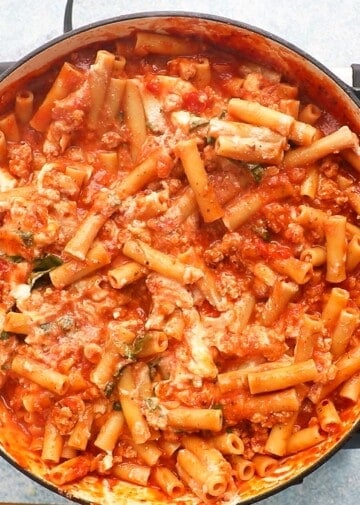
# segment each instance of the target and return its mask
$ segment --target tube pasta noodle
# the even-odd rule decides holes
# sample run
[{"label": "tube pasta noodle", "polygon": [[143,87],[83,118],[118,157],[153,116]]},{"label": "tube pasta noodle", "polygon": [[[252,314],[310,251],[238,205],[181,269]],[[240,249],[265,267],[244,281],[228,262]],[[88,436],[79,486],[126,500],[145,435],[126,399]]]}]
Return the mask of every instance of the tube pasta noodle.
[{"label": "tube pasta noodle", "polygon": [[292,257],[288,257],[290,258],[275,260],[272,264],[273,268],[280,273],[289,277],[298,284],[304,284],[309,281],[312,275],[312,266],[310,262],[304,262]]},{"label": "tube pasta noodle", "polygon": [[113,411],[111,412],[102,426],[101,429],[94,442],[95,445],[101,449],[106,452],[112,452],[124,427],[124,417],[122,412]]},{"label": "tube pasta noodle", "polygon": [[139,456],[146,464],[150,466],[154,466],[158,463],[159,459],[163,452],[157,446],[154,442],[149,441],[142,444],[135,444],[134,447]]},{"label": "tube pasta noodle", "polygon": [[211,444],[223,454],[243,454],[244,450],[244,446],[243,442],[240,437],[233,433],[226,433],[211,438]]},{"label": "tube pasta noodle", "polygon": [[291,116],[295,118],[296,119],[298,118],[300,102],[296,100],[289,98],[281,98],[279,102],[279,111]]},{"label": "tube pasta noodle", "polygon": [[85,261],[71,260],[54,269],[50,274],[51,281],[55,287],[59,287],[61,288],[74,282],[84,277],[110,263],[110,256],[101,243],[95,242],[85,257]]},{"label": "tube pasta noodle", "polygon": [[356,403],[359,398],[360,394],[360,374],[358,373],[357,373],[345,382],[339,392],[340,397],[350,401],[354,404]]},{"label": "tube pasta noodle", "polygon": [[[306,205],[299,205],[299,214],[297,219],[300,224],[311,227],[323,229],[328,218],[331,217],[321,210],[320,209],[316,209]],[[360,228],[353,224],[346,221],[346,231],[350,236],[355,236],[360,234]]]},{"label": "tube pasta noodle", "polygon": [[[201,58],[200,61],[183,61],[179,63],[180,76],[185,79],[189,71],[195,75],[191,79],[192,83],[199,88],[203,88],[209,84],[211,80],[211,69],[209,61],[207,58]],[[188,69],[188,62],[190,67]]]},{"label": "tube pasta noodle", "polygon": [[124,352],[125,346],[133,343],[137,334],[124,327],[118,328],[116,337],[109,337],[105,345],[103,353],[91,372],[90,377],[91,382],[97,385],[101,390],[105,390],[107,385],[115,374],[120,361],[120,357]]},{"label": "tube pasta noodle", "polygon": [[45,364],[17,354],[12,361],[11,365],[11,369],[20,376],[29,380],[48,390],[58,394],[63,394],[67,388],[68,378],[63,374],[54,370],[49,369]]},{"label": "tube pasta noodle", "polygon": [[268,414],[271,412],[294,412],[299,410],[300,404],[299,399],[294,388],[290,388],[282,391],[278,391],[275,393],[259,394],[252,396],[240,396],[235,399],[231,405],[231,409],[227,406],[224,407],[224,413],[230,418],[237,421],[254,415],[260,413],[264,415]]},{"label": "tube pasta noodle", "polygon": [[18,312],[9,312],[5,315],[4,322],[4,331],[22,334],[28,334],[30,330],[31,326],[31,320],[29,316],[25,314]]},{"label": "tube pasta noodle", "polygon": [[59,463],[62,454],[63,446],[63,438],[60,434],[55,426],[49,421],[45,424],[44,433],[41,456],[43,460]]},{"label": "tube pasta noodle", "polygon": [[177,407],[179,408],[168,410],[168,421],[169,425],[175,428],[187,430],[200,430],[204,429],[217,432],[221,430],[223,419],[221,410],[215,409],[192,409],[184,407]]},{"label": "tube pasta noodle", "polygon": [[173,498],[177,498],[183,495],[185,491],[184,485],[168,468],[164,467],[156,467],[153,472],[153,476],[155,481],[164,492],[169,496]]},{"label": "tube pasta noodle", "polygon": [[324,439],[324,436],[320,432],[318,425],[314,425],[299,430],[293,433],[290,438],[287,445],[287,453],[292,454],[296,453],[300,451],[316,445]]},{"label": "tube pasta noodle", "polygon": [[354,235],[348,244],[347,250],[346,265],[346,270],[351,272],[352,271],[357,267],[360,262],[360,236],[356,235]]},{"label": "tube pasta noodle", "polygon": [[327,383],[326,385],[322,385],[317,395],[318,402],[325,398],[341,384],[348,380],[356,373],[360,370],[360,352],[356,347],[345,353],[338,359],[336,363],[337,371],[335,378]]},{"label": "tube pasta noodle", "polygon": [[215,144],[215,151],[218,155],[235,159],[240,160],[245,162],[262,163],[276,164],[280,163],[283,157],[282,141],[276,142],[268,142],[250,138],[251,139],[232,136],[226,136],[219,135]]},{"label": "tube pasta noodle", "polygon": [[319,171],[317,166],[314,166],[309,168],[307,175],[304,181],[301,186],[301,194],[305,196],[307,196],[313,199],[315,198],[317,192],[319,179]]},{"label": "tube pasta noodle", "polygon": [[138,32],[136,35],[136,41],[134,49],[136,55],[157,54],[175,56],[175,55],[192,53],[197,52],[199,48],[199,44],[195,41],[178,38],[167,35],[144,32]]},{"label": "tube pasta noodle", "polygon": [[273,472],[278,465],[278,461],[276,459],[266,455],[255,455],[253,459],[253,460],[255,471],[260,477],[264,477],[267,476]]},{"label": "tube pasta noodle", "polygon": [[292,434],[295,422],[298,414],[294,413],[288,420],[283,423],[278,423],[273,425],[270,432],[269,436],[266,442],[265,447],[266,452],[270,453],[276,456],[284,456],[287,452],[287,448],[288,442]]},{"label": "tube pasta noodle", "polygon": [[355,330],[359,323],[359,314],[358,310],[353,309],[349,307],[341,310],[340,314],[335,327],[332,333],[331,338],[331,351],[334,357],[337,358],[343,354],[346,350],[352,336]]},{"label": "tube pasta noodle", "polygon": [[134,464],[134,463],[123,462],[119,464],[114,465],[112,469],[112,474],[120,479],[136,484],[143,486],[147,485],[151,472],[151,468],[145,465]]},{"label": "tube pasta noodle", "polygon": [[89,457],[85,456],[77,456],[72,458],[60,463],[60,464],[51,468],[49,472],[49,478],[52,483],[58,486],[60,486],[68,482],[83,478],[90,471],[91,461]]},{"label": "tube pasta noodle", "polygon": [[[121,107],[122,102],[125,90],[126,80],[118,78],[111,77],[107,88],[107,92],[104,99],[104,108],[111,118],[115,118]],[[116,63],[116,59],[114,62],[114,68]]]},{"label": "tube pasta noodle", "polygon": [[60,100],[64,98],[77,88],[83,82],[84,78],[83,73],[68,62],[65,62],[53,84],[43,101],[33,116],[30,122],[31,126],[36,130],[41,132],[45,132],[51,121],[51,112],[56,100]]},{"label": "tube pasta noodle", "polygon": [[119,203],[116,197],[112,193],[106,194],[99,194],[86,217],[80,225],[76,233],[66,245],[64,250],[73,257],[80,260],[84,260],[100,229],[111,215],[116,209]]},{"label": "tube pasta noodle", "polygon": [[176,258],[172,257],[154,249],[146,243],[139,241],[129,241],[124,244],[123,253],[127,256],[148,268],[156,271],[161,274],[171,277],[183,283],[191,283],[196,281],[201,278],[203,274],[201,270],[181,262]]},{"label": "tube pasta noodle", "polygon": [[138,161],[141,149],[146,139],[147,133],[145,112],[140,92],[135,81],[128,79],[125,86],[123,101],[125,120],[130,133],[131,156],[134,162]]},{"label": "tube pasta noodle", "polygon": [[147,333],[144,338],[142,347],[140,351],[138,352],[138,356],[143,358],[149,356],[150,356],[164,352],[168,346],[168,336],[163,332],[154,330]]},{"label": "tube pasta noodle", "polygon": [[34,97],[32,92],[29,90],[21,90],[16,94],[15,107],[15,115],[19,122],[23,124],[27,123],[31,118],[33,114],[33,101]]},{"label": "tube pasta noodle", "polygon": [[107,172],[110,174],[116,175],[117,174],[119,162],[118,157],[118,153],[114,151],[102,151],[104,152],[99,152],[97,156],[100,162]]},{"label": "tube pasta noodle", "polygon": [[90,438],[92,425],[94,420],[94,412],[92,406],[86,407],[84,412],[79,418],[72,431],[67,443],[69,447],[78,450],[84,451],[86,448]]},{"label": "tube pasta noodle", "polygon": [[315,105],[311,103],[310,103],[308,104],[307,104],[300,110],[299,115],[299,120],[309,124],[312,125],[316,123],[317,121],[321,116],[321,109]]},{"label": "tube pasta noodle", "polygon": [[253,124],[267,127],[285,136],[288,136],[295,121],[293,117],[265,106],[263,106],[256,102],[252,102],[235,98],[232,98],[228,104],[228,110],[231,115],[240,120],[246,122]]},{"label": "tube pasta noodle", "polygon": [[254,476],[255,472],[254,463],[240,456],[232,456],[230,459],[233,468],[236,476],[238,480],[245,481],[250,480]]},{"label": "tube pasta noodle", "polygon": [[223,219],[224,224],[228,229],[233,231],[243,224],[259,211],[262,206],[274,200],[286,198],[288,196],[292,193],[292,189],[288,186],[279,187],[276,192],[265,195],[256,192],[246,193],[234,199],[226,206]]},{"label": "tube pasta noodle", "polygon": [[1,163],[5,162],[7,155],[7,145],[6,138],[4,132],[0,130],[0,161]]},{"label": "tube pasta noodle", "polygon": [[346,149],[341,152],[341,156],[354,168],[359,172],[360,172],[360,155],[352,149],[348,148],[349,149]]},{"label": "tube pasta noodle", "polygon": [[117,289],[121,289],[128,284],[130,284],[140,279],[146,275],[146,269],[139,264],[135,262],[127,262],[113,269],[109,270],[108,274],[110,283],[113,287]]},{"label": "tube pasta noodle", "polygon": [[267,326],[271,325],[281,314],[284,310],[290,301],[296,294],[298,290],[298,286],[294,283],[280,280],[275,282],[272,292],[265,305],[263,311],[261,315],[261,320],[264,325]]},{"label": "tube pasta noodle", "polygon": [[298,384],[304,382],[312,381],[317,377],[318,373],[313,359],[309,359],[309,360],[273,370],[258,372],[250,372],[248,375],[248,380],[250,392],[254,394],[284,389]]},{"label": "tube pasta noodle", "polygon": [[289,152],[285,155],[284,162],[285,166],[289,167],[289,168],[301,165],[307,165],[316,161],[332,153],[346,149],[358,147],[358,140],[356,136],[347,126],[343,126],[338,130],[326,136],[316,140],[309,145],[300,147]]},{"label": "tube pasta noodle", "polygon": [[307,261],[311,263],[313,267],[317,267],[323,265],[326,261],[326,251],[325,247],[319,246],[314,246],[316,247],[307,248],[302,251],[299,259],[304,262]]},{"label": "tube pasta noodle", "polygon": [[199,39],[166,33],[166,22],[161,34],[133,29],[127,36],[90,45],[57,60],[52,67],[7,89],[0,105],[0,417],[8,453],[17,463],[26,465],[28,454],[42,469],[41,479],[70,493],[88,486],[89,479],[114,490],[131,488],[135,498],[217,505],[246,499],[248,490],[282,481],[316,455],[337,446],[358,414],[360,399],[360,340],[358,278],[360,261],[359,130],[351,116],[346,124],[323,104],[315,102],[312,92],[263,64],[245,60],[242,51],[231,52]]},{"label": "tube pasta noodle", "polygon": [[105,50],[98,50],[94,64],[90,68],[89,79],[91,100],[90,101],[90,108],[87,119],[88,127],[90,129],[96,128],[101,110],[105,103],[106,96],[115,59],[115,55]]},{"label": "tube pasta noodle", "polygon": [[294,352],[294,359],[295,363],[302,362],[312,358],[314,349],[314,344],[317,333],[318,334],[322,331],[323,327],[323,323],[321,319],[315,315],[304,314],[302,322],[302,326],[299,334],[296,341]]},{"label": "tube pasta noodle", "polygon": [[332,288],[322,312],[322,318],[324,325],[328,327],[332,327],[336,322],[340,314],[341,310],[345,308],[348,302],[349,298],[349,292],[345,289],[334,287],[336,288]]},{"label": "tube pasta noodle", "polygon": [[327,219],[325,226],[326,243],[327,259],[327,266],[326,279],[330,282],[337,283],[345,280],[346,276],[345,265],[346,267],[346,251],[347,247],[346,238],[346,218],[343,216],[332,216]]},{"label": "tube pasta noodle", "polygon": [[210,184],[195,140],[189,140],[177,144],[176,150],[179,154],[181,160],[187,177],[196,199],[202,216],[205,222],[212,222],[222,217],[223,215],[223,211],[217,199],[214,191]]},{"label": "tube pasta noodle", "polygon": [[15,113],[12,112],[0,118],[0,129],[3,133],[7,141],[16,142],[20,142],[20,132],[19,127]]},{"label": "tube pasta noodle", "polygon": [[177,465],[183,468],[186,472],[189,475],[200,485],[205,495],[214,496],[220,496],[225,492],[227,485],[226,475],[222,472],[215,469],[211,472],[205,465],[198,456],[194,454],[191,450],[186,449],[182,449],[178,452],[177,461]]},{"label": "tube pasta noodle", "polygon": [[331,400],[325,399],[320,402],[320,403],[316,405],[316,411],[318,418],[319,424],[322,430],[326,432],[331,432],[336,431],[340,428],[341,420],[333,402]]},{"label": "tube pasta noodle", "polygon": [[135,398],[132,397],[131,394],[135,386],[132,375],[132,371],[130,367],[127,367],[122,371],[120,380],[118,384],[119,398],[126,423],[131,433],[134,442],[138,444],[144,444],[151,436],[150,430],[148,425]]},{"label": "tube pasta noodle", "polygon": [[321,136],[319,131],[315,128],[309,124],[296,120],[291,127],[289,134],[289,139],[293,141],[297,144],[307,146],[312,144],[315,140]]},{"label": "tube pasta noodle", "polygon": [[221,392],[225,392],[240,388],[241,388],[247,385],[247,371],[242,369],[238,370],[235,370],[228,372],[223,373],[218,375],[218,379],[219,387]]},{"label": "tube pasta noodle", "polygon": [[156,176],[157,172],[157,154],[153,153],[150,157],[135,167],[132,171],[125,175],[124,179],[116,186],[116,192],[119,198],[124,198],[129,196],[135,193],[141,189],[149,183]]}]

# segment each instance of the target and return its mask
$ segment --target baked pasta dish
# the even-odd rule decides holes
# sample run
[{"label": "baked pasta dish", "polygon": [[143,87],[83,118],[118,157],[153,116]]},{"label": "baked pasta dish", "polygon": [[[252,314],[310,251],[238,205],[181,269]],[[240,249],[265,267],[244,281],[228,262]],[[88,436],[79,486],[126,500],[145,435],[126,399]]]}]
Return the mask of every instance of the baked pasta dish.
[{"label": "baked pasta dish", "polygon": [[358,405],[360,389],[359,302],[360,225],[359,138],[348,126],[341,124],[275,70],[196,39],[138,31],[127,37],[75,51],[41,75],[24,82],[7,104],[0,119],[0,323],[0,414],[25,441],[30,452],[46,466],[46,478],[59,489],[93,475],[109,487],[124,481],[153,491],[160,501],[181,503],[184,496],[194,496],[198,503],[219,503],[240,498],[254,479],[277,478],[292,457],[342,435],[348,406]]}]

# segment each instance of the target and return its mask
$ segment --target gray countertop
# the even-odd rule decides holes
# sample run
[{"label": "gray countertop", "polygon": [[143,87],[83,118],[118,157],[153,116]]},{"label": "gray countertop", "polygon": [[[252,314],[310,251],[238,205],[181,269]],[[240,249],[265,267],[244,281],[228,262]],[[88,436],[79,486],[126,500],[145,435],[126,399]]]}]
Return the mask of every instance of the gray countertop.
[{"label": "gray countertop", "polygon": [[[178,0],[171,2],[160,0],[149,2],[138,0],[127,1],[85,0],[74,0],[74,28],[96,21],[129,13],[157,10],[169,10],[203,12],[232,18],[268,31],[288,41],[302,49],[330,68],[348,67],[353,63],[360,63],[360,52],[358,39],[360,23],[360,2],[356,0],[244,0],[211,2],[207,0]],[[15,61],[42,44],[62,34],[65,0],[0,0],[0,61]],[[310,475],[300,484],[291,487],[272,497],[262,501],[260,505],[333,505],[337,504],[354,505],[360,503],[360,482],[358,470],[360,466],[360,449],[342,450]],[[70,505],[71,502],[43,488],[15,469],[0,458],[0,501],[60,505]]]}]

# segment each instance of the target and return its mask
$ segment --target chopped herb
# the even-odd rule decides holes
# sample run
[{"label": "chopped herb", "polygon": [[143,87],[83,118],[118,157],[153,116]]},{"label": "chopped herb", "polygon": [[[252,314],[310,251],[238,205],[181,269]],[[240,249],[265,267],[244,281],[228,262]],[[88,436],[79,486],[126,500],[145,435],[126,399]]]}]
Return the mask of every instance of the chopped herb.
[{"label": "chopped herb", "polygon": [[50,322],[45,323],[41,324],[40,323],[40,327],[44,333],[50,333],[50,332],[54,325]]},{"label": "chopped herb", "polygon": [[214,145],[216,140],[215,137],[208,136],[207,138],[206,136],[206,144],[209,145]]},{"label": "chopped herb", "polygon": [[256,184],[259,184],[261,181],[263,177],[265,170],[265,168],[261,165],[248,163],[247,166]]},{"label": "chopped herb", "polygon": [[226,115],[227,111],[224,109],[219,115],[219,119],[224,119]]},{"label": "chopped herb", "polygon": [[115,382],[113,381],[110,382],[109,381],[105,387],[104,393],[107,398],[109,398],[114,390],[115,386]]},{"label": "chopped herb", "polygon": [[115,401],[114,403],[113,401],[113,410],[118,411],[122,411],[121,403],[119,401]]},{"label": "chopped herb", "polygon": [[190,130],[192,130],[205,125],[209,123],[209,120],[206,118],[201,117],[193,114],[190,114],[189,122],[189,126]]},{"label": "chopped herb", "polygon": [[74,325],[74,319],[71,315],[67,314],[66,314],[58,320],[58,323],[62,330],[67,331],[69,331]]},{"label": "chopped herb", "polygon": [[23,243],[26,247],[30,247],[33,245],[33,241],[34,237],[33,233],[28,231],[19,230],[18,233]]},{"label": "chopped herb", "polygon": [[253,231],[261,238],[266,242],[270,242],[271,240],[271,233],[267,227],[263,224],[261,224],[253,226]]},{"label": "chopped herb", "polygon": [[2,332],[1,330],[0,336],[0,340],[5,340],[9,339],[10,335],[9,332],[3,330]]},{"label": "chopped herb", "polygon": [[34,265],[33,272],[40,272],[49,271],[49,270],[61,265],[62,264],[62,260],[57,256],[50,254],[49,254],[41,258],[38,258],[34,260]]},{"label": "chopped herb", "polygon": [[157,398],[156,398],[149,397],[145,399],[144,402],[148,409],[153,412],[154,412],[160,409],[159,403]]},{"label": "chopped herb", "polygon": [[129,359],[134,359],[139,352],[141,352],[144,347],[144,345],[148,339],[149,338],[147,334],[143,334],[145,335],[138,335],[132,343],[132,344],[126,346],[124,353],[125,357]]},{"label": "chopped herb", "polygon": [[158,371],[158,369],[157,368],[160,362],[160,358],[158,357],[157,357],[148,362],[150,377],[153,381]]},{"label": "chopped herb", "polygon": [[24,258],[22,256],[18,255],[7,255],[6,258],[9,261],[13,263],[20,263],[24,261]]},{"label": "chopped herb", "polygon": [[214,409],[218,410],[222,410],[223,409],[223,405],[219,403],[215,403],[217,404],[213,404],[211,408]]},{"label": "chopped herb", "polygon": [[48,276],[49,272],[58,266],[62,265],[62,260],[58,257],[54,255],[50,254],[42,258],[38,258],[34,260],[34,267],[30,279],[29,283],[31,288],[36,287],[40,281],[45,284],[49,282]]}]

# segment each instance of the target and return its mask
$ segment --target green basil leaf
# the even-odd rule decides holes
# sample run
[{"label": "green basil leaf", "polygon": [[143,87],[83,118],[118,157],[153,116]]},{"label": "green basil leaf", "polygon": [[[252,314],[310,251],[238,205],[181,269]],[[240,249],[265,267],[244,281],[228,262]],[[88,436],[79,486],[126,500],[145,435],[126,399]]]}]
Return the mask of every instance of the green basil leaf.
[{"label": "green basil leaf", "polygon": [[261,181],[264,175],[265,171],[265,167],[262,167],[264,166],[258,164],[254,164],[248,163],[247,166],[256,184],[259,184]]},{"label": "green basil leaf", "polygon": [[25,261],[23,257],[19,255],[6,255],[6,259],[11,262],[14,263],[20,263],[24,261]]},{"label": "green basil leaf", "polygon": [[55,268],[59,266],[63,263],[61,259],[54,255],[50,254],[42,258],[38,258],[34,260],[34,267],[30,277],[29,283],[32,290],[37,284],[37,287],[39,282],[46,284],[49,282],[48,274]]},{"label": "green basil leaf", "polygon": [[49,271],[49,270],[61,265],[63,263],[61,259],[59,257],[52,254],[49,254],[41,258],[36,258],[34,261],[34,265],[33,272],[38,272]]},{"label": "green basil leaf", "polygon": [[18,233],[23,243],[26,247],[32,247],[34,240],[34,234],[31,232],[30,231],[18,230],[17,234]]},{"label": "green basil leaf", "polygon": [[190,130],[196,129],[197,128],[201,126],[207,125],[209,122],[210,121],[206,118],[201,117],[193,114],[190,114],[189,125]]}]

